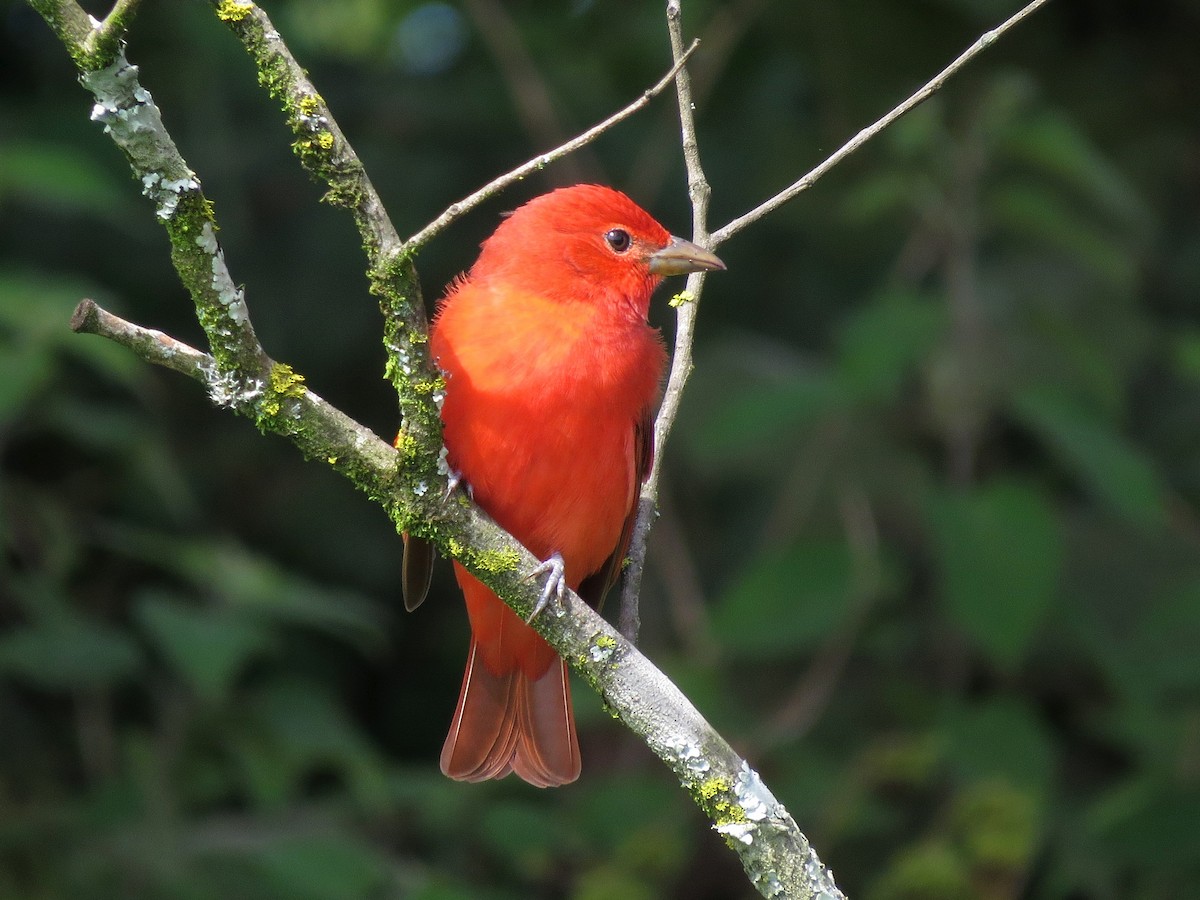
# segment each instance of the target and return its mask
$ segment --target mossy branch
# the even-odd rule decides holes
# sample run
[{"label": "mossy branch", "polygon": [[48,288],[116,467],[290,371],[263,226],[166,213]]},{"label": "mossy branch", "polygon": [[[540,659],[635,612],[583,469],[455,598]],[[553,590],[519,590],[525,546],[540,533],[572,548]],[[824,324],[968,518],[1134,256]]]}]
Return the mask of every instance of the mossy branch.
[{"label": "mossy branch", "polygon": [[423,298],[410,249],[403,244],[363,166],[322,97],[262,9],[248,0],[211,0],[217,17],[228,25],[241,42],[257,68],[259,82],[280,105],[294,138],[291,148],[312,178],[327,186],[323,201],[352,213],[367,261],[370,292],[378,297],[384,320],[383,338],[388,360],[385,375],[397,392],[405,439],[411,448],[405,477],[414,485],[439,475],[427,461],[436,460],[441,446],[441,424],[432,387],[439,377],[428,351],[428,326]]},{"label": "mossy branch", "polygon": [[[395,448],[318,397],[292,368],[269,359],[254,336],[243,291],[233,285],[216,237],[214,212],[161,122],[157,109],[118,47],[106,63],[83,48],[88,38],[73,0],[39,0],[36,4],[61,38],[97,99],[95,115],[126,154],[169,231],[176,270],[192,295],[210,341],[211,355],[124,320],[85,300],[76,311],[71,327],[116,341],[148,361],[184,373],[204,384],[214,401],[252,418],[262,430],[287,436],[307,457],[329,464],[383,506],[399,528],[419,532],[462,563],[522,615],[528,615],[537,601],[539,586],[522,576],[539,562],[463,495],[443,503],[439,482],[423,476],[436,474],[436,456],[406,427]],[[765,896],[782,896],[795,883],[809,886],[796,896],[816,896],[832,882],[790,817],[753,772],[666,677],[574,593],[567,592],[564,616],[542,615],[534,623],[538,631],[600,693],[611,710],[676,772],[685,787],[745,862]],[[354,209],[371,262],[372,284],[388,308],[391,333],[409,342],[413,358],[394,351],[392,375],[404,402],[424,417],[431,409],[435,425],[423,438],[437,433],[436,410],[437,375],[415,379],[412,358],[425,359],[423,321],[412,261],[396,254],[386,219],[359,164],[306,78],[297,79],[282,42],[247,3],[228,0],[217,5],[218,14],[246,34],[287,103],[293,127],[315,117],[313,145],[300,150],[302,162],[322,177],[350,180],[327,196]]]}]

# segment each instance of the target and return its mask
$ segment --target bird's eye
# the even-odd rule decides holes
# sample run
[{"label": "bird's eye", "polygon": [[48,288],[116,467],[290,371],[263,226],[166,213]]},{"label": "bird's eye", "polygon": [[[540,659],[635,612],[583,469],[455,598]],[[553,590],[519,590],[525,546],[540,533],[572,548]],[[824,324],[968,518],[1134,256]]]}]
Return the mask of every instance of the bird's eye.
[{"label": "bird's eye", "polygon": [[614,252],[623,253],[628,250],[631,245],[631,238],[628,232],[622,229],[615,228],[608,231],[603,237]]}]

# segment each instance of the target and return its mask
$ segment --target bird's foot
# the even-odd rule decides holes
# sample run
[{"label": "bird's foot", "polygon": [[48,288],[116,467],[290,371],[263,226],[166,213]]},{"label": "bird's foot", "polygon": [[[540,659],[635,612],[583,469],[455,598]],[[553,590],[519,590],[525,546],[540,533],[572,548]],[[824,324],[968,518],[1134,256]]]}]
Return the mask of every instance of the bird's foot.
[{"label": "bird's foot", "polygon": [[462,486],[469,498],[474,499],[473,494],[473,489],[470,483],[464,481],[462,472],[455,470],[450,470],[447,479],[447,484],[445,492],[443,496],[443,502],[448,501],[451,496],[458,487]]},{"label": "bird's foot", "polygon": [[538,600],[525,622],[530,623],[547,607],[552,606],[556,617],[565,613],[565,591],[566,587],[565,564],[560,553],[555,553],[525,575],[523,580],[531,580],[546,573],[547,577]]}]

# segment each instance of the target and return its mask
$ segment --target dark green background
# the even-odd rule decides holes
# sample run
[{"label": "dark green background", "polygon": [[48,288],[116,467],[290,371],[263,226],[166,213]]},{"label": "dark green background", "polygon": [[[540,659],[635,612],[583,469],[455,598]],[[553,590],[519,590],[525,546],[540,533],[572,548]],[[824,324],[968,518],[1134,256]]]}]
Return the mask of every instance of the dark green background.
[{"label": "dark green background", "polygon": [[[1184,898],[1200,893],[1200,3],[1057,0],[985,54],[928,104],[795,202],[721,248],[730,271],[710,279],[699,318],[696,371],[666,463],[663,504],[644,589],[644,648],[766,778],[855,898]],[[411,617],[398,609],[400,544],[382,513],[332,473],[210,403],[197,385],[65,326],[81,296],[196,344],[202,337],[169,264],[167,240],[48,29],[24,3],[0,0],[0,896],[24,898],[731,898],[751,895],[737,863],[660,764],[578,689],[585,774],[575,786],[542,793],[514,780],[470,787],[441,778],[436,759],[460,680],[466,621],[444,566],[430,602]],[[402,0],[274,0],[267,7],[361,155],[404,235],[476,186],[632,99],[670,65],[660,5],[596,0],[552,3],[466,4],[438,9]],[[200,0],[145,0],[127,51],[216,207],[224,248],[269,353],[304,372],[312,388],[386,437],[398,425],[372,300],[349,216],[324,206],[289,151],[290,136],[236,41]],[[717,227],[802,174],[1016,8],[994,0],[685,3],[688,32],[708,37],[695,62],[701,141]],[[506,209],[555,184],[588,178],[623,187],[677,233],[690,226],[670,95],[590,148],[460,221],[417,261],[431,303]],[[527,56],[555,114],[523,122],[495,49]],[[670,330],[665,289],[654,315]]]}]

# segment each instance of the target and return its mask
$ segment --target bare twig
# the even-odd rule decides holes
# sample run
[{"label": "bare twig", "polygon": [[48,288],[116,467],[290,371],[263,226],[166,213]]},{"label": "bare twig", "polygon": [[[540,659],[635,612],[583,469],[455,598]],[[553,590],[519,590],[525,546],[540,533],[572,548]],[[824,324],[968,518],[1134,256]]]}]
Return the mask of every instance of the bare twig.
[{"label": "bare twig", "polygon": [[[638,603],[649,534],[656,516],[657,493],[664,448],[677,414],[684,387],[692,369],[692,347],[697,303],[707,274],[699,271],[688,276],[685,291],[679,298],[675,339],[670,373],[654,429],[655,454],[653,466],[641,489],[637,519],[631,539],[622,593],[619,623],[622,633],[635,642],[640,626]],[[693,209],[693,241],[703,247],[709,246],[706,219],[708,202],[711,191],[702,168],[696,136],[690,78],[685,64],[688,52],[684,51],[679,0],[667,0],[667,20],[672,52],[679,70],[675,80],[689,192]]]},{"label": "bare twig", "polygon": [[682,72],[687,59],[700,43],[694,40],[691,45],[677,57],[673,66],[658,82],[626,107],[561,146],[538,156],[494,180],[448,208],[428,225],[405,242],[405,248],[411,252],[421,247],[456,219],[519,180],[590,143],[605,132],[643,108]]},{"label": "bare twig", "polygon": [[[705,51],[696,56],[689,68],[693,101],[699,107],[703,107],[740,42],[769,4],[771,0],[737,0],[716,6],[698,38]],[[657,196],[674,160],[673,149],[675,140],[677,112],[665,108],[630,166],[626,180],[630,194],[647,203]]]},{"label": "bare twig", "polygon": [[117,0],[110,12],[92,33],[85,42],[85,47],[88,53],[113,53],[126,33],[140,0]]},{"label": "bare twig", "polygon": [[144,328],[121,318],[103,309],[88,297],[79,303],[70,321],[70,327],[75,333],[92,334],[107,338],[131,350],[143,361],[162,366],[198,380],[206,380],[217,372],[214,357],[157,330]]},{"label": "bare twig", "polygon": [[711,246],[716,247],[745,228],[794,198],[814,184],[829,171],[901,117],[922,103],[943,87],[946,82],[978,54],[989,47],[1006,32],[1046,3],[1049,0],[1034,0],[1000,25],[984,34],[956,59],[907,99],[873,124],[862,130],[824,161],[788,187],[748,212],[730,222],[713,233]]}]

